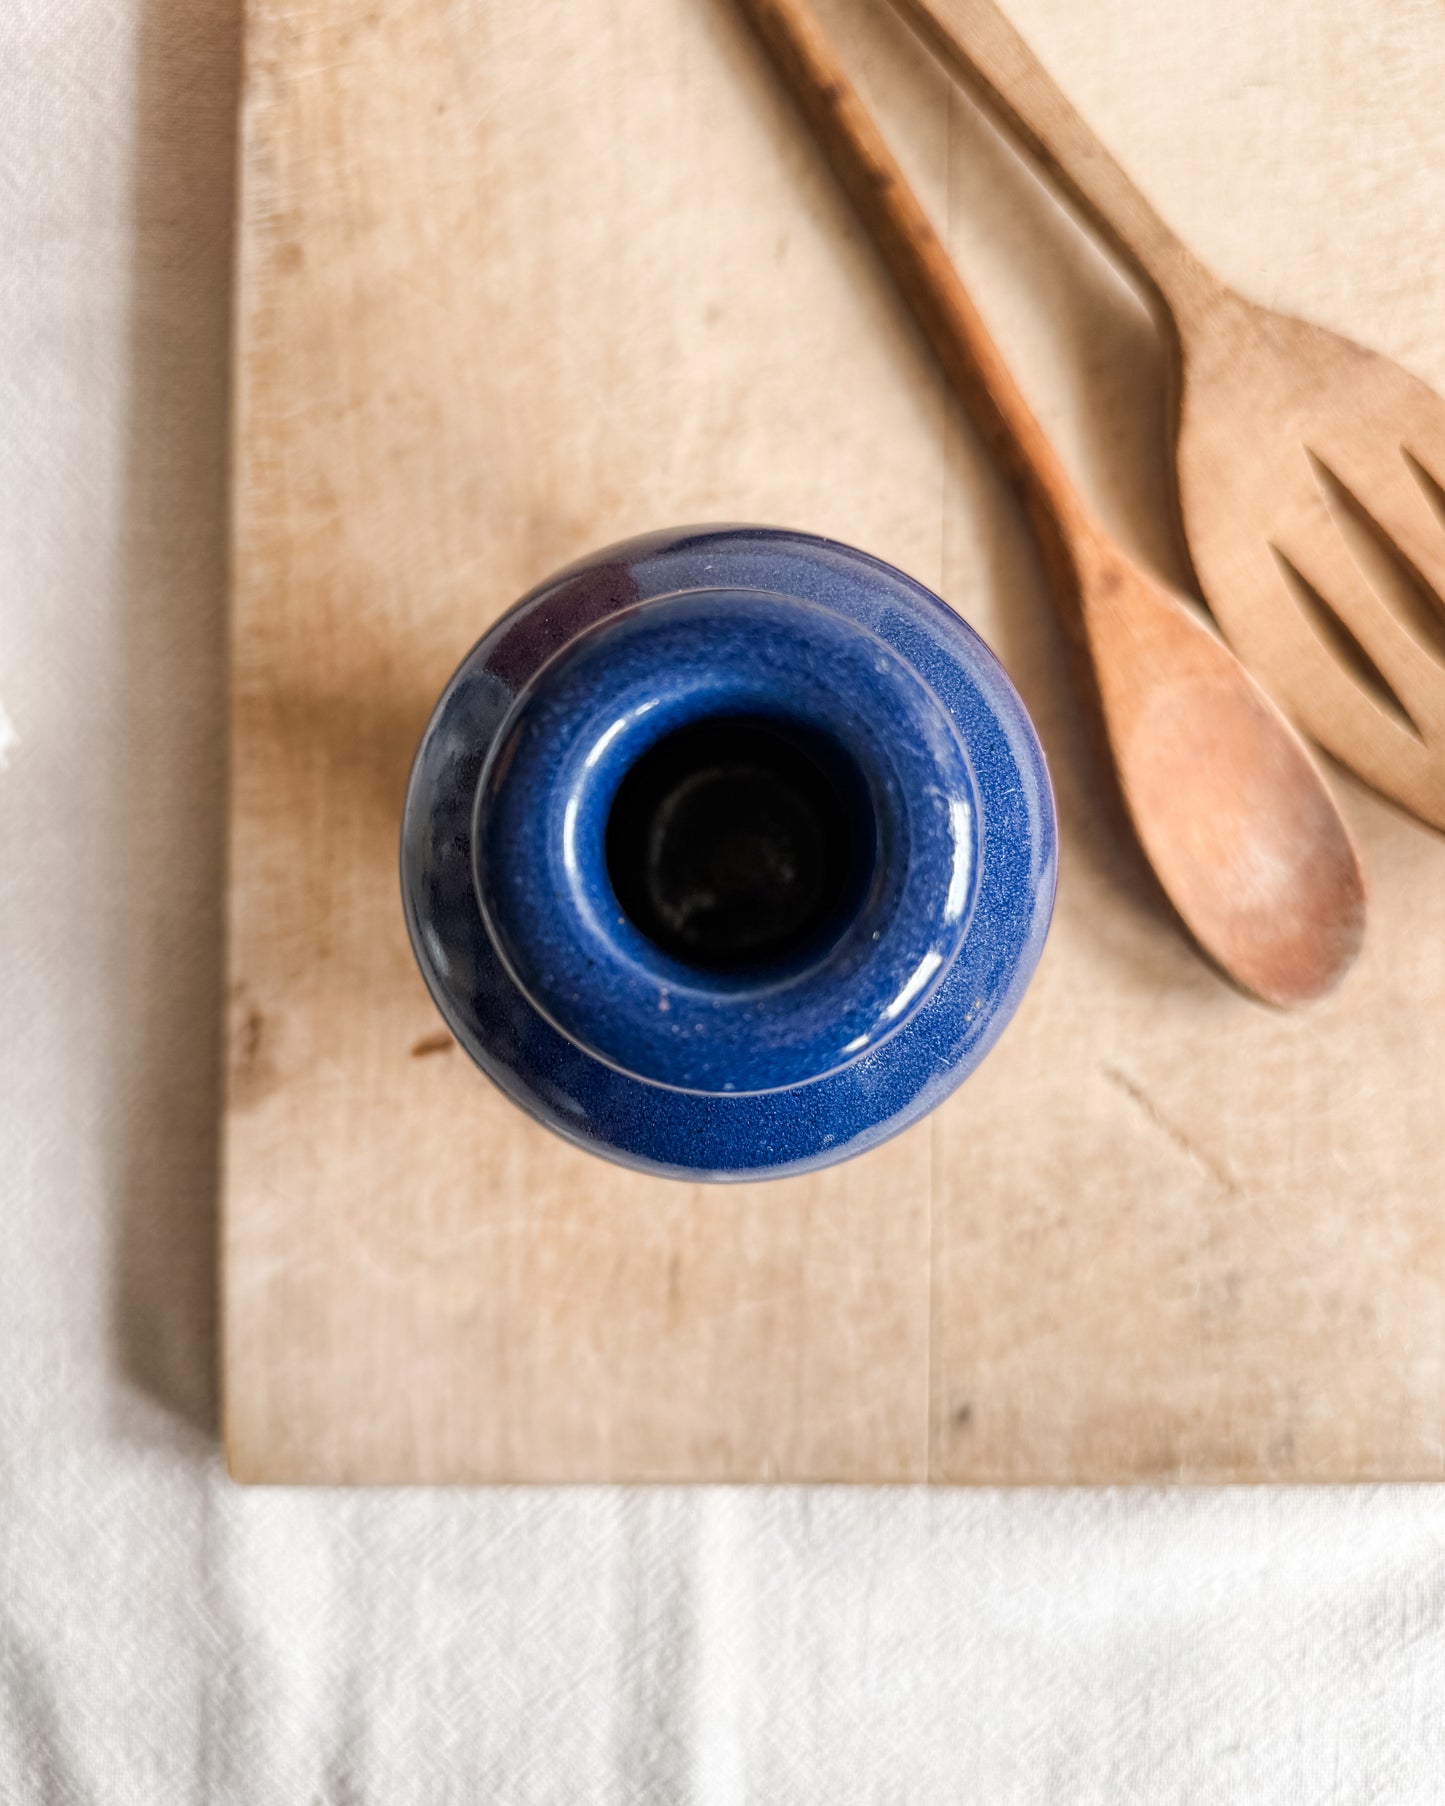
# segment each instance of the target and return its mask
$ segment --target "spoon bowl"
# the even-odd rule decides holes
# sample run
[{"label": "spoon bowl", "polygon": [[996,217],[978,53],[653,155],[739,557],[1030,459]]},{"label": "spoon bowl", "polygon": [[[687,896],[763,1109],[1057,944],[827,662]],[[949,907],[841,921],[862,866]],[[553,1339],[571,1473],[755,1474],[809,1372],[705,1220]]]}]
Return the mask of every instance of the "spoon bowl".
[{"label": "spoon bowl", "polygon": [[1236,982],[1272,1004],[1305,1004],[1333,987],[1361,950],[1366,916],[1365,887],[1354,847],[1309,751],[1258,684],[1241,674],[1238,662],[1179,599],[1107,542],[1094,550],[1092,572],[1081,587],[1081,605],[1119,783],[1141,845],[1169,900],[1201,947]]}]

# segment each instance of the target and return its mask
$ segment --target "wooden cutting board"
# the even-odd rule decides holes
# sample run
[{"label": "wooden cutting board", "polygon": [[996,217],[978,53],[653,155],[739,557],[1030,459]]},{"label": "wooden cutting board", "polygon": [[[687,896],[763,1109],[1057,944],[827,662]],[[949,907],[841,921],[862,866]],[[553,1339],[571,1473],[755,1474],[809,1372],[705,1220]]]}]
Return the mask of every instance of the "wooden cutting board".
[{"label": "wooden cutting board", "polygon": [[[1185,944],[1106,802],[1024,530],[729,1],[249,0],[237,310],[229,1072],[224,1186],[225,1430],[232,1471],[250,1481],[785,1479],[984,1481],[1437,1477],[1445,1464],[1445,841],[1341,779],[1374,886],[1369,950],[1340,996],[1290,1019],[1230,991]],[[436,693],[473,640],[521,591],[580,552],[657,525],[716,519],[781,523],[853,540],[941,590],[1000,651],[1041,727],[1059,790],[1064,869],[1054,935],[1025,1007],[984,1069],[929,1121],[870,1157],[807,1179],[732,1188],[678,1185],[608,1167],[528,1123],[451,1047],[412,963],[395,879],[398,814],[410,756]],[[1014,0],[1013,16],[1169,217],[1240,287],[1374,342],[1445,387],[1438,300],[1445,263],[1445,13],[1378,0],[1156,9],[1139,0]],[[837,4],[823,10],[1079,481],[1124,541],[1178,580],[1162,477],[1160,359],[1150,325],[1118,279],[881,5]]]}]

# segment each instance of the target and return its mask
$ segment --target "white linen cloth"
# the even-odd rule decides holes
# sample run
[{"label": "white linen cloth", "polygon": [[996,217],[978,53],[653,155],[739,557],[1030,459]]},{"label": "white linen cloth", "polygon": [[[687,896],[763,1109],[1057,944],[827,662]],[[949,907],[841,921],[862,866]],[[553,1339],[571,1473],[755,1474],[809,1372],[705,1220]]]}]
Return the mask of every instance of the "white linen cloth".
[{"label": "white linen cloth", "polygon": [[623,1801],[1428,1802],[1445,1796],[1445,1490],[1216,1492],[507,1491],[349,1495],[239,1490],[223,1476],[216,1441],[214,1219],[224,784],[224,517],[230,220],[238,37],[235,0],[5,0],[0,28],[0,1234],[0,1803],[17,1803]]}]

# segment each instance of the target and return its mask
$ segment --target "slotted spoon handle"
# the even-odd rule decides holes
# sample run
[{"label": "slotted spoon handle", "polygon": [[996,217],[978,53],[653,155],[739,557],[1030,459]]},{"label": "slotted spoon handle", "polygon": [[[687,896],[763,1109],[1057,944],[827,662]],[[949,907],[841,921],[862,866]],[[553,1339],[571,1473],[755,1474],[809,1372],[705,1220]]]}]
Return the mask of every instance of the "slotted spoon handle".
[{"label": "slotted spoon handle", "polygon": [[1165,222],[1075,108],[993,0],[891,0],[943,63],[1017,136],[1113,248],[1170,310],[1212,292],[1214,279]]}]

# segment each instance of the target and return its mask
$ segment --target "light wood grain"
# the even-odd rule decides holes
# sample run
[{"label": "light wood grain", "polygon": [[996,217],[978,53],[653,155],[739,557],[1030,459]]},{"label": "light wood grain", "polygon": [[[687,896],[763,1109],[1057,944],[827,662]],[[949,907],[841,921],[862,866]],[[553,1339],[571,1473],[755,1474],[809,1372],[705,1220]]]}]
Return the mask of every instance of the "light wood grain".
[{"label": "light wood grain", "polygon": [[[399,0],[371,17],[333,0],[252,0],[248,29],[236,382],[230,1060],[224,1199],[226,1443],[236,1473],[267,1480],[690,1478],[986,1479],[1438,1475],[1445,1469],[1445,1148],[1437,1131],[1445,1040],[1445,860],[1439,840],[1356,789],[1346,801],[1375,882],[1373,942],[1344,988],[1301,1024],[1240,998],[1183,944],[1109,806],[1080,723],[1027,533],[729,0],[581,1],[566,9]],[[409,757],[434,695],[475,636],[520,592],[570,556],[662,522],[765,519],[852,539],[943,590],[1002,653],[1043,733],[1060,796],[1063,869],[1056,926],[1033,990],[991,1060],[941,1112],[890,1148],[813,1179],[737,1189],[676,1186],[609,1169],[528,1124],[447,1046],[405,942],[396,879],[396,825]],[[887,9],[841,4],[826,15],[923,201],[952,239],[1077,481],[1135,551],[1167,559],[1145,417],[1159,373],[1147,327],[1115,278],[974,121]],[[1445,205],[1445,123],[1402,75],[1382,141],[1392,157],[1436,145],[1395,229],[1412,243]],[[1194,216],[1235,221],[1238,172],[1181,164]],[[1424,335],[1434,302],[1394,292],[1394,329]],[[1288,138],[1288,155],[1327,154],[1328,107]],[[1274,258],[1288,237],[1276,220],[1252,243]],[[1177,141],[1179,101],[1155,124],[1163,147]]]}]

